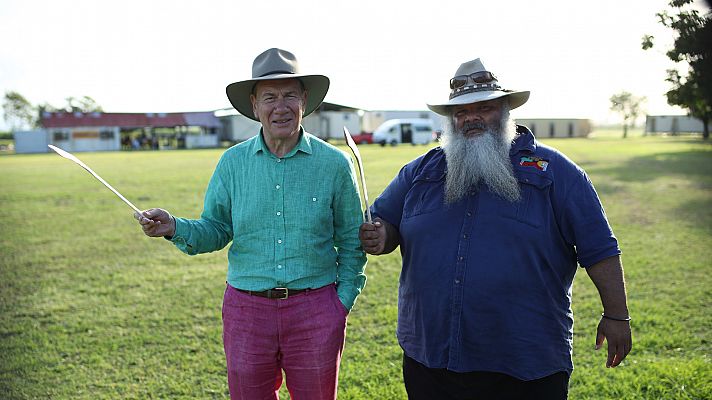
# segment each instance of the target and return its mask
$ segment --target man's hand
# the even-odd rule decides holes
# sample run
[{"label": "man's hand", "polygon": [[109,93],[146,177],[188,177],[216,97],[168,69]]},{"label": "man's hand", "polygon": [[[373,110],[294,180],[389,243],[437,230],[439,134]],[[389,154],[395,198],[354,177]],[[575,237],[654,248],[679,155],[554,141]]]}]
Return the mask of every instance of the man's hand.
[{"label": "man's hand", "polygon": [[369,254],[376,255],[383,254],[386,246],[387,233],[386,228],[381,219],[377,218],[371,223],[365,222],[360,226],[359,233],[359,238],[361,242],[363,250]]},{"label": "man's hand", "polygon": [[596,350],[599,350],[602,346],[605,339],[608,343],[608,357],[606,363],[607,368],[618,366],[631,350],[632,344],[630,321],[620,321],[608,319],[602,317],[598,325],[596,340]]},{"label": "man's hand", "polygon": [[175,235],[175,221],[168,211],[158,208],[154,208],[143,211],[142,214],[134,213],[134,217],[137,219],[146,235],[152,237],[162,237],[166,236],[171,237]]},{"label": "man's hand", "polygon": [[[605,259],[587,268],[586,271],[598,290],[602,303],[605,315],[614,318],[626,319],[629,315],[621,257],[617,255]],[[602,317],[597,329],[596,344],[596,350],[601,348],[605,339],[608,343],[608,355],[605,367],[617,367],[632,349],[632,342],[630,321],[622,321]]]}]

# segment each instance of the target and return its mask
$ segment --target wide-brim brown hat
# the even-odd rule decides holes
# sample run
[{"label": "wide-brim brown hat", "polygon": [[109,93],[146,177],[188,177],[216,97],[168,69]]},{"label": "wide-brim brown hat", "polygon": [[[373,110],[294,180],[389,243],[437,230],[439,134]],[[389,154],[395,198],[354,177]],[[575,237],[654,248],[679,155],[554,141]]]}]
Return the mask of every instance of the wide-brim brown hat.
[{"label": "wide-brim brown hat", "polygon": [[[491,72],[487,71],[479,58],[461,64],[451,81],[451,92],[448,101],[444,103],[438,102],[431,104],[427,104],[428,108],[434,112],[441,115],[449,115],[448,108],[457,105],[463,105],[492,100],[506,96],[509,97],[510,110],[516,108],[524,104],[529,99],[530,91],[516,91],[504,89],[500,86],[496,77]],[[463,83],[462,86],[456,86],[452,88],[452,81]]]},{"label": "wide-brim brown hat", "polygon": [[254,115],[250,96],[253,92],[254,86],[260,81],[282,79],[299,79],[303,85],[308,94],[303,116],[307,116],[319,107],[327,93],[330,83],[329,78],[323,75],[300,74],[297,58],[291,52],[275,48],[271,48],[262,53],[255,58],[252,68],[252,79],[232,83],[226,87],[227,96],[234,108],[243,115],[256,121],[260,120]]}]

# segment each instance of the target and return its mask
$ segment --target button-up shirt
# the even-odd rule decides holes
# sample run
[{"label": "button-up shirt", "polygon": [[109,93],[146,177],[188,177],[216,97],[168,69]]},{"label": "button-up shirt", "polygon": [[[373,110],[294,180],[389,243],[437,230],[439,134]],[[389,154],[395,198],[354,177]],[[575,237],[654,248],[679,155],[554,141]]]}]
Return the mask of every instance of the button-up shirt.
[{"label": "button-up shirt", "polygon": [[520,126],[509,156],[523,196],[519,202],[510,202],[492,194],[484,184],[454,204],[444,205],[446,159],[442,148],[436,148],[405,166],[374,203],[372,213],[398,228],[403,264],[400,279],[397,335],[401,346],[408,356],[431,368],[446,368],[455,372],[494,371],[529,380],[572,369],[573,314],[570,307],[572,281],[579,262],[585,268],[620,252],[597,195],[585,172],[558,151],[537,142],[529,130]]},{"label": "button-up shirt", "polygon": [[176,230],[172,240],[181,251],[191,255],[219,250],[229,244],[227,281],[231,286],[245,290],[259,291],[280,287],[292,289],[317,288],[336,282],[339,298],[347,309],[351,309],[366,280],[364,273],[366,258],[358,239],[358,230],[362,220],[361,205],[352,161],[346,153],[302,130],[298,144],[282,158],[270,152],[260,134],[227,150],[222,156],[208,185],[201,217],[196,220],[176,218]]}]

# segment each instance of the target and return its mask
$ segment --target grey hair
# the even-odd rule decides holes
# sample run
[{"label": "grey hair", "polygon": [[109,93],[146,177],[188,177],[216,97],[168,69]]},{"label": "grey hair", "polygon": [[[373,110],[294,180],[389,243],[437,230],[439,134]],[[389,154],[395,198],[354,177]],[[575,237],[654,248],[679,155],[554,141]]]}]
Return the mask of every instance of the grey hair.
[{"label": "grey hair", "polygon": [[501,104],[501,120],[494,126],[486,126],[484,134],[473,137],[466,137],[455,127],[454,116],[447,118],[443,126],[443,133],[440,139],[447,163],[447,172],[445,186],[445,202],[449,204],[459,201],[469,192],[478,190],[480,183],[484,183],[491,192],[508,201],[515,202],[521,198],[520,190],[509,156],[509,151],[516,134],[516,126],[510,116],[510,103],[504,100]]}]

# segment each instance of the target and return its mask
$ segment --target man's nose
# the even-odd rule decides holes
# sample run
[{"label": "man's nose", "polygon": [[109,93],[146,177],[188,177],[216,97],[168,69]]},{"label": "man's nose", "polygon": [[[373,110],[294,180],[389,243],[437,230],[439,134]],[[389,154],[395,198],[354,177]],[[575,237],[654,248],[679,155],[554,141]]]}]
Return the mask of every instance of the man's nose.
[{"label": "man's nose", "polygon": [[464,122],[473,122],[482,121],[482,115],[475,110],[467,110],[464,115],[463,118]]},{"label": "man's nose", "polygon": [[274,105],[276,109],[285,110],[283,109],[288,109],[287,104],[289,103],[286,97],[281,96],[277,98]]}]

